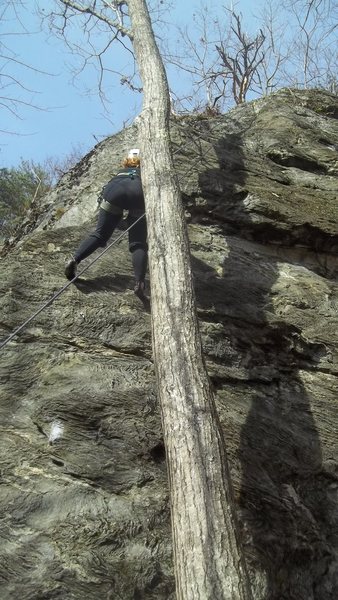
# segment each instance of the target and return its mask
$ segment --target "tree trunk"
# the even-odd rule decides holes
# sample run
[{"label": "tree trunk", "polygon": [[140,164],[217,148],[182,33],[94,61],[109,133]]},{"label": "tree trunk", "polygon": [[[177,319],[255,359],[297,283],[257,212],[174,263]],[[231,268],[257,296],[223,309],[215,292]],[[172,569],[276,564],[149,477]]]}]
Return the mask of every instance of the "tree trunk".
[{"label": "tree trunk", "polygon": [[145,0],[127,0],[132,24],[133,45],[143,84],[144,98],[140,127],[142,174],[149,234],[149,251],[151,286],[153,350],[168,465],[177,599],[198,600],[247,599],[251,597],[247,575],[238,539],[234,506],[224,441],[202,352],[192,280],[188,239],[184,213],[170,149],[169,128],[169,94],[165,71],[155,40]]}]

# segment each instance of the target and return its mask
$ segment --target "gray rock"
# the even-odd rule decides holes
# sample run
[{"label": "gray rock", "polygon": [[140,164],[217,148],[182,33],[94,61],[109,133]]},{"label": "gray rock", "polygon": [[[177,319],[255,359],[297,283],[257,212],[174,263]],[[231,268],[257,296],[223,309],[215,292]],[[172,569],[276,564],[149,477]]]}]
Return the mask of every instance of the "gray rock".
[{"label": "gray rock", "polygon": [[[283,90],[267,98],[243,105],[223,116],[207,118],[189,116],[171,121],[174,160],[184,199],[189,229],[197,302],[206,361],[217,397],[217,404],[226,439],[242,533],[255,598],[265,600],[328,600],[336,597],[338,586],[337,342],[338,98],[326,92]],[[160,418],[153,373],[149,310],[132,294],[132,272],[125,237],[1,351],[1,504],[0,593],[1,599],[172,599],[174,594],[167,481]],[[1,330],[3,339],[64,285],[64,263],[95,222],[97,194],[138,137],[135,125],[97,145],[30,214],[12,242],[5,245],[2,260]]]}]

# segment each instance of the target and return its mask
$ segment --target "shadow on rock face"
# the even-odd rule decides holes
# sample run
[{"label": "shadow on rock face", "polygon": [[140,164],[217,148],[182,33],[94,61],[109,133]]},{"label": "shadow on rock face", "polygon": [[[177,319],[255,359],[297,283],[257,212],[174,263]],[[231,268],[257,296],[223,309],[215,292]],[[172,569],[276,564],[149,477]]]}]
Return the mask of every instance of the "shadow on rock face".
[{"label": "shadow on rock face", "polygon": [[[103,291],[119,293],[127,292],[132,293],[132,281],[127,277],[123,277],[121,274],[115,277],[111,276],[103,276],[95,277],[92,279],[85,279],[80,277],[74,282],[74,286],[81,292],[85,294],[91,294],[99,291]],[[151,309],[150,300],[147,296],[142,296],[137,299],[143,306],[146,312],[150,313]]]},{"label": "shadow on rock face", "polygon": [[100,276],[94,277],[90,279],[86,279],[79,277],[74,283],[75,287],[80,291],[85,294],[90,294],[95,293],[98,291],[110,291],[114,292],[119,293],[126,291],[131,290],[132,282],[130,278],[124,277],[121,275],[115,277],[107,275],[108,276]]},{"label": "shadow on rock face", "polygon": [[[211,377],[217,389],[220,417],[223,424],[231,469],[233,473],[235,494],[240,506],[245,551],[250,572],[255,572],[252,579],[254,597],[269,600],[306,600],[313,598],[324,600],[331,598],[337,577],[334,548],[337,540],[331,529],[338,520],[330,498],[331,479],[323,472],[321,444],[312,411],[319,406],[321,373],[315,380],[315,373],[326,350],[325,345],[309,339],[303,333],[306,323],[306,302],[302,296],[306,291],[305,269],[300,265],[281,265],[274,248],[269,248],[269,228],[265,223],[264,242],[259,243],[259,231],[263,230],[258,210],[250,209],[249,193],[246,189],[246,173],[248,169],[248,152],[243,150],[242,132],[238,132],[218,141],[214,147],[219,161],[219,169],[207,169],[200,178],[200,186],[210,200],[203,210],[210,223],[221,222],[220,230],[225,237],[226,254],[221,271],[210,267],[196,256],[191,259],[196,278],[196,295],[203,328],[206,332],[211,324],[218,328],[220,373],[213,371]],[[189,207],[193,221],[195,207]]]}]

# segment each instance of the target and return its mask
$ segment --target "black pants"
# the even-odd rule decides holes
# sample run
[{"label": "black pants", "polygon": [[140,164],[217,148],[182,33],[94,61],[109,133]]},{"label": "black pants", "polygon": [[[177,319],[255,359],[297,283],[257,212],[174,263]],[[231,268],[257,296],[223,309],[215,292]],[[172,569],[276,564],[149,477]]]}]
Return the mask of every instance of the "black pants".
[{"label": "black pants", "polygon": [[[130,209],[127,219],[127,225],[132,227],[128,233],[129,237],[129,249],[132,254],[132,262],[136,281],[143,281],[145,277],[147,266],[147,229],[145,216],[136,223],[140,216],[144,213],[144,209]],[[105,246],[121,219],[122,215],[119,211],[115,214],[101,208],[99,214],[96,229],[88,238],[83,241],[74,256],[77,264],[90,255],[98,248]]]}]

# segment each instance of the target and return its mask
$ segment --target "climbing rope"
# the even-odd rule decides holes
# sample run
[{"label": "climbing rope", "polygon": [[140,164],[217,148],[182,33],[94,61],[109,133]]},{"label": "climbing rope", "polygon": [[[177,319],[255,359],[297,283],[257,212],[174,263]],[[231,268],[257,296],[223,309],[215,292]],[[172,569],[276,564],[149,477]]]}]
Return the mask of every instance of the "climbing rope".
[{"label": "climbing rope", "polygon": [[[99,254],[85,267],[71,280],[66,284],[57,292],[44,304],[30,317],[25,321],[9,336],[0,344],[0,350],[6,346],[10,341],[32,321],[46,308],[50,305],[77,279],[90,267],[106,253],[111,247],[119,242],[141,219],[145,217],[145,213],[137,219],[134,223],[112,242]],[[179,148],[173,152],[173,156],[181,150]],[[193,164],[187,173],[189,173],[193,170],[194,166]],[[209,133],[212,133],[214,128],[212,126]]]},{"label": "climbing rope", "polygon": [[46,308],[50,305],[77,279],[92,265],[104,255],[111,247],[119,242],[141,219],[145,217],[145,213],[137,219],[131,226],[124,231],[114,240],[99,254],[71,280],[67,283],[57,292],[44,304],[30,317],[24,322],[8,337],[0,344],[0,350],[3,348],[21,331],[34,319]]}]

